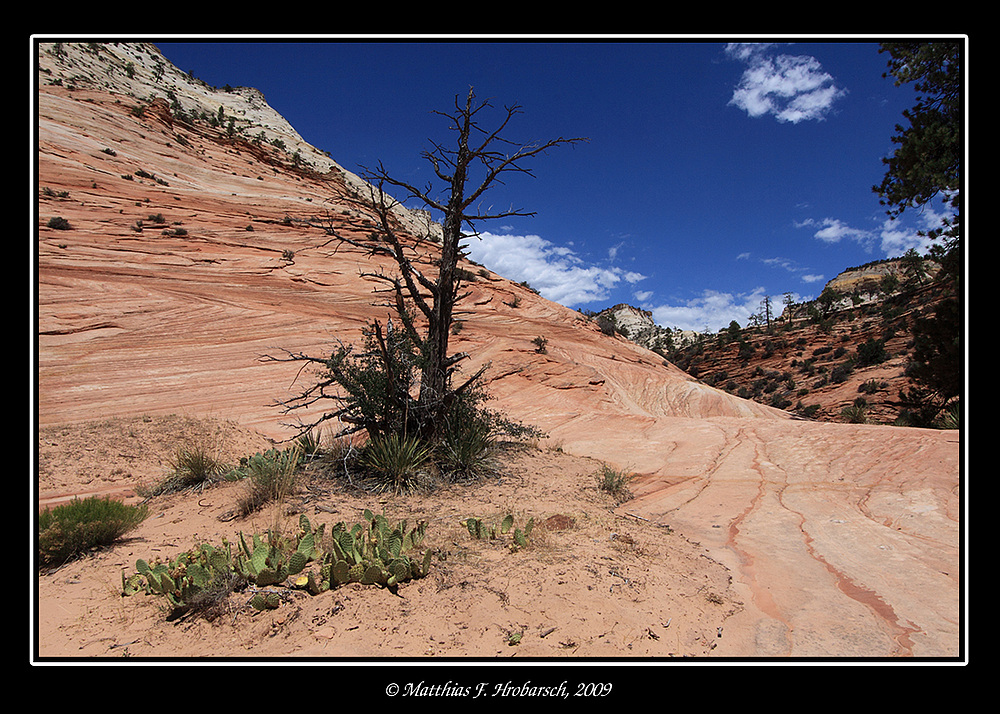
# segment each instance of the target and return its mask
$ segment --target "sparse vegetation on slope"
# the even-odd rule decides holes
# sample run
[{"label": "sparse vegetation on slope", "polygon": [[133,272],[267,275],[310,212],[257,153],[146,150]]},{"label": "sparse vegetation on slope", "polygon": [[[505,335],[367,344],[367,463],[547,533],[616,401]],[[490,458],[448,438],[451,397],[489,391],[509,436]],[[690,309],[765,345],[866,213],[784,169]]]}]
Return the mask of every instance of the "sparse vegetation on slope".
[{"label": "sparse vegetation on slope", "polygon": [[662,353],[669,361],[703,382],[737,396],[793,412],[807,419],[842,421],[846,407],[863,407],[868,422],[907,425],[925,425],[924,418],[914,418],[921,405],[909,396],[915,346],[914,325],[937,308],[943,296],[940,284],[930,282],[865,299],[827,289],[823,300],[795,306],[767,327],[763,324],[741,328],[737,323],[715,334],[699,334],[693,342]]}]

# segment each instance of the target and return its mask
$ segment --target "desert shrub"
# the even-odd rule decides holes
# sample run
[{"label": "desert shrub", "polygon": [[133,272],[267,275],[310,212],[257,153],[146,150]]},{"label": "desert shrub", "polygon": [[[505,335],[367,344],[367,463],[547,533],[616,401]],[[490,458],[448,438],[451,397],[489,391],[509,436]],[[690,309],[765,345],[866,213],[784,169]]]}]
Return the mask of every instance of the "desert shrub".
[{"label": "desert shrub", "polygon": [[873,394],[881,390],[884,390],[888,388],[888,383],[884,381],[875,379],[870,379],[858,386],[858,391],[867,394]]},{"label": "desert shrub", "polygon": [[596,320],[599,328],[604,335],[613,336],[619,331],[616,319],[612,316],[603,315],[599,315]]},{"label": "desert shrub", "polygon": [[868,423],[868,418],[866,412],[866,405],[853,404],[843,408],[840,414],[842,420],[847,423],[856,424],[864,424]]},{"label": "desert shrub", "polygon": [[351,347],[340,346],[325,363],[324,375],[328,383],[336,385],[343,394],[338,399],[340,406],[335,415],[354,426],[354,431],[366,431],[373,440],[393,434],[409,434],[419,431],[421,416],[416,399],[411,395],[415,387],[421,357],[406,332],[390,323],[384,332],[380,324],[375,323],[364,330],[365,350],[355,354]]},{"label": "desert shrub", "polygon": [[62,217],[51,217],[46,225],[50,228],[58,230],[69,230],[71,227],[69,221]]},{"label": "desert shrub", "polygon": [[889,356],[885,349],[884,341],[872,338],[859,346],[857,350],[857,362],[858,366],[868,366],[882,363],[887,360]]},{"label": "desert shrub", "polygon": [[854,365],[849,361],[837,365],[831,370],[830,377],[830,381],[834,383],[840,383],[845,382],[853,371]]},{"label": "desert shrub", "polygon": [[199,446],[189,447],[182,446],[178,448],[170,463],[171,467],[170,473],[159,483],[143,491],[142,495],[149,497],[188,490],[201,489],[221,479],[227,468],[223,462],[213,456],[205,449]]},{"label": "desert shrub", "polygon": [[770,405],[778,409],[787,409],[792,403],[785,395],[778,393],[774,393],[770,400]]},{"label": "desert shrub", "polygon": [[241,466],[227,474],[228,479],[239,478],[245,479],[245,492],[238,500],[237,512],[244,517],[272,502],[280,502],[288,495],[294,492],[296,471],[301,463],[302,449],[297,445],[289,449],[282,450],[272,449],[241,460]]},{"label": "desert shrub", "polygon": [[942,412],[935,424],[938,428],[945,429],[959,429],[961,422],[961,409],[960,402],[956,402]]},{"label": "desert shrub", "polygon": [[296,446],[300,449],[302,456],[311,458],[322,453],[322,435],[311,430],[298,436],[296,440]]},{"label": "desert shrub", "polygon": [[818,412],[821,406],[817,404],[812,404],[798,407],[798,411],[804,418],[813,418]]},{"label": "desert shrub", "polygon": [[597,475],[598,489],[609,494],[619,501],[624,501],[631,498],[631,493],[628,487],[630,481],[634,478],[635,475],[622,470],[615,469],[607,465],[602,465]]},{"label": "desert shrub", "polygon": [[110,498],[97,496],[76,500],[41,512],[38,518],[38,553],[40,566],[62,563],[93,548],[110,545],[140,525],[149,513],[146,505],[132,506]]},{"label": "desert shrub", "polygon": [[416,485],[432,485],[425,477],[433,472],[457,476],[486,472],[494,442],[544,436],[538,430],[510,420],[486,408],[489,397],[482,378],[485,367],[455,387],[452,382],[456,367],[448,372],[443,390],[432,399],[427,397],[421,381],[429,347],[417,338],[408,313],[398,322],[373,322],[363,330],[364,349],[341,345],[327,358],[310,358],[292,354],[287,361],[305,360],[322,365],[318,372],[320,381],[297,397],[281,404],[287,411],[312,406],[320,399],[332,399],[337,406],[305,429],[333,419],[344,426],[334,436],[335,442],[364,432],[367,444],[357,450],[351,443],[347,453],[339,450],[339,456],[322,459],[323,463],[353,483],[353,474],[363,477],[367,487],[373,480],[378,489],[407,490]]}]

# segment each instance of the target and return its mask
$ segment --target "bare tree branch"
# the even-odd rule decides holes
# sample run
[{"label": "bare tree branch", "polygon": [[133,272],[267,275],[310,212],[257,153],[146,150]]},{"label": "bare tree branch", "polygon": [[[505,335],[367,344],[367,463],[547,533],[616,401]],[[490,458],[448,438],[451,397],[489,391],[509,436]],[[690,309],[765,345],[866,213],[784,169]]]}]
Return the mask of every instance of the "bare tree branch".
[{"label": "bare tree branch", "polygon": [[[478,101],[471,87],[463,104],[456,95],[454,113],[434,112],[447,118],[457,136],[453,149],[437,143],[422,153],[443,185],[443,200],[435,197],[432,183],[423,189],[391,175],[381,162],[361,175],[368,185],[365,196],[347,193],[340,200],[375,222],[374,230],[352,226],[363,238],[336,227],[332,219],[322,227],[336,242],[362,250],[370,257],[388,258],[395,266],[396,276],[378,270],[361,274],[383,286],[377,291],[391,295],[390,304],[399,318],[407,338],[418,348],[421,361],[420,391],[412,411],[421,419],[423,436],[432,436],[442,427],[451,402],[480,378],[486,368],[481,369],[455,390],[450,383],[458,363],[470,357],[467,353],[449,354],[449,338],[458,302],[470,293],[461,291],[464,275],[457,264],[464,256],[465,227],[475,236],[478,221],[515,216],[531,216],[535,213],[516,209],[470,213],[468,209],[509,172],[533,175],[523,162],[555,147],[587,140],[580,138],[561,138],[530,145],[517,145],[501,136],[521,109],[517,104],[505,107],[495,127],[487,132],[478,123],[479,114],[492,106],[489,101]],[[348,354],[342,350],[329,360],[321,360],[296,353],[278,361],[322,362],[328,377],[285,404],[288,410],[309,407],[330,396],[325,391],[335,385],[351,390],[350,376],[341,369]],[[441,246],[430,247],[424,236],[414,236],[404,229],[397,213],[398,207],[414,199],[425,208],[443,215]],[[384,368],[393,378],[394,355],[377,322],[370,328]],[[471,192],[466,191],[471,169],[479,167],[483,177]],[[423,318],[422,334],[407,308],[412,305]],[[348,410],[340,409],[327,418],[356,419]],[[398,189],[405,195],[401,202],[388,194],[386,188]]]}]

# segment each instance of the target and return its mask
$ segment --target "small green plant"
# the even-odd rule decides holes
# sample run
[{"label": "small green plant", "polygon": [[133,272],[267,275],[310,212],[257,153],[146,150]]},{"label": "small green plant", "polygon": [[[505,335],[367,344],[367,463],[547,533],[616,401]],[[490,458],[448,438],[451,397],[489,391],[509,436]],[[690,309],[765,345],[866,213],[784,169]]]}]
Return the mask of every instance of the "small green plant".
[{"label": "small green plant", "polygon": [[496,437],[494,429],[487,422],[480,420],[469,420],[459,425],[449,423],[438,452],[441,467],[453,478],[459,477],[468,478],[477,477],[491,472],[495,464]]},{"label": "small green plant", "polygon": [[259,509],[268,503],[279,501],[295,490],[295,475],[303,457],[303,449],[297,444],[284,450],[270,449],[265,452],[241,459],[240,466],[230,471],[225,477],[229,480],[246,479],[246,491],[238,501],[237,510],[243,517]]},{"label": "small green plant", "polygon": [[523,529],[514,527],[514,518],[513,514],[507,514],[499,523],[487,524],[482,519],[474,517],[467,518],[463,523],[473,538],[483,540],[496,540],[512,532],[510,546],[512,551],[528,546],[534,523],[533,517],[528,520]]},{"label": "small green plant", "polygon": [[322,450],[322,435],[311,430],[299,435],[296,440],[296,444],[301,451],[303,457],[311,458],[320,454]]},{"label": "small green plant", "polygon": [[635,475],[622,470],[615,469],[605,464],[600,469],[597,476],[598,489],[613,496],[619,501],[624,501],[631,498],[631,493],[628,487],[630,481],[634,478]]},{"label": "small green plant", "polygon": [[888,388],[888,384],[885,380],[869,379],[857,387],[859,392],[867,394],[873,394],[881,390],[885,390]]},{"label": "small green plant", "polygon": [[856,403],[843,408],[840,413],[841,418],[844,422],[854,424],[864,424],[869,423],[866,406],[863,404]]},{"label": "small green plant", "polygon": [[538,336],[531,341],[536,347],[535,352],[541,354],[547,354],[547,346],[548,340],[543,336]]},{"label": "small green plant", "polygon": [[936,421],[935,426],[942,429],[959,429],[961,424],[961,406],[959,401],[946,408]]},{"label": "small green plant", "polygon": [[60,564],[88,551],[92,548],[110,545],[139,526],[149,513],[146,505],[133,506],[107,497],[96,496],[72,501],[41,512],[38,517],[38,549],[39,565],[46,566]]},{"label": "small green plant", "polygon": [[152,486],[143,488],[141,495],[149,497],[190,490],[200,490],[224,478],[228,467],[220,460],[210,454],[209,451],[199,446],[180,446],[170,462],[170,471],[166,477]]},{"label": "small green plant", "polygon": [[48,227],[56,230],[69,230],[71,227],[69,221],[62,217],[51,217],[47,224]]}]

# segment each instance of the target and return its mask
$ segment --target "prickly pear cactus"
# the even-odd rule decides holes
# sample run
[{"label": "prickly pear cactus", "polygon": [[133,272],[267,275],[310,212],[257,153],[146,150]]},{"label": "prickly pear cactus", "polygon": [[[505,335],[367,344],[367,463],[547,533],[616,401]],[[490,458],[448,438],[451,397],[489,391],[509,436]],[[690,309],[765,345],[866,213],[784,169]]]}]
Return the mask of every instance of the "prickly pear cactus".
[{"label": "prickly pear cactus", "polygon": [[281,602],[281,597],[277,592],[271,591],[258,591],[252,598],[250,603],[252,607],[260,611],[279,608]]},{"label": "prickly pear cactus", "polygon": [[513,514],[507,514],[498,525],[489,526],[479,518],[471,517],[462,522],[466,527],[472,538],[494,540],[509,533],[513,527],[510,546],[513,551],[528,546],[534,519],[530,517],[523,529],[514,527],[514,518]]},{"label": "prickly pear cactus", "polygon": [[231,571],[230,560],[226,551],[214,548],[207,544],[202,544],[190,550],[179,554],[170,561],[156,561],[152,564],[143,559],[136,560],[136,572],[128,576],[122,575],[122,596],[130,596],[141,591],[155,595],[164,596],[174,608],[183,608],[189,605],[197,595],[210,586],[216,578],[228,575]]},{"label": "prickly pear cactus", "polygon": [[271,531],[262,536],[256,533],[248,537],[241,533],[233,545],[224,539],[222,549],[203,544],[166,562],[137,559],[135,572],[129,575],[122,571],[122,595],[127,596],[141,591],[166,597],[174,608],[184,607],[221,575],[239,575],[249,584],[258,588],[251,600],[252,606],[260,610],[276,608],[280,603],[280,597],[276,591],[261,588],[285,586],[304,590],[314,595],[351,583],[393,588],[408,580],[424,577],[429,573],[432,550],[416,553],[423,541],[427,523],[422,521],[410,529],[404,520],[393,526],[385,516],[365,511],[366,525],[356,524],[350,527],[342,522],[333,525],[326,540],[323,524],[314,528],[306,515],[300,515],[298,533],[288,538]]}]

